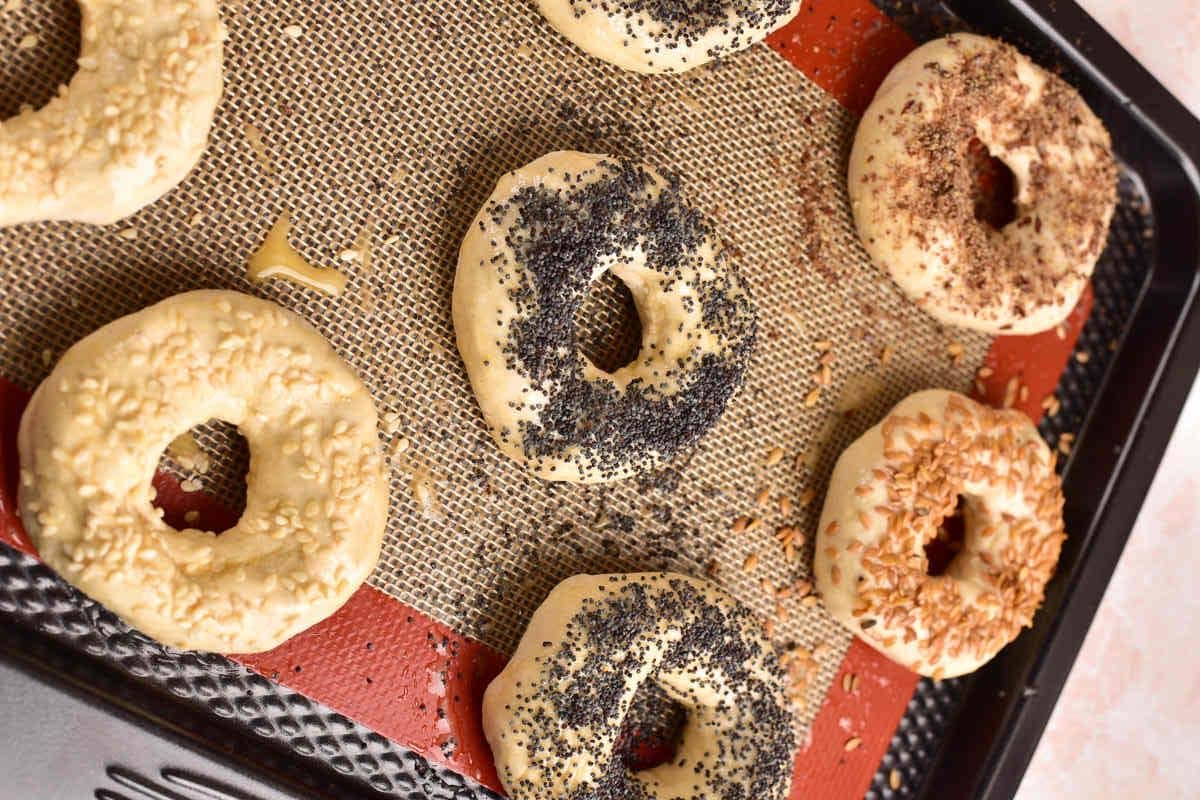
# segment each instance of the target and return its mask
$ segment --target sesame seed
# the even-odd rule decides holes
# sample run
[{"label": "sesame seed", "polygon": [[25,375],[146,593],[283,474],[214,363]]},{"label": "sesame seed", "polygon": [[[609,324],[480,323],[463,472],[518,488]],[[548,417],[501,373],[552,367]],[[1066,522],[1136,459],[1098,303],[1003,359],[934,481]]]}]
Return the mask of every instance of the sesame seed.
[{"label": "sesame seed", "polygon": [[849,752],[854,751],[860,747],[862,743],[862,737],[854,736],[848,739],[847,739],[844,745],[844,751]]},{"label": "sesame seed", "polygon": [[773,447],[766,455],[764,464],[769,467],[778,464],[783,460],[785,453],[781,447]]},{"label": "sesame seed", "polygon": [[898,769],[894,768],[890,770],[888,779],[890,788],[895,791],[900,789],[902,784],[901,775]]},{"label": "sesame seed", "polygon": [[770,491],[768,487],[765,487],[760,490],[756,496],[756,505],[760,508],[765,508],[769,506],[770,502]]},{"label": "sesame seed", "polygon": [[119,231],[117,235],[122,238],[128,240],[134,240],[138,238],[139,234],[139,230],[135,227],[128,227]]},{"label": "sesame seed", "polygon": [[1019,377],[1013,376],[1006,384],[1003,402],[1003,408],[1010,409],[1014,406],[1020,386]]},{"label": "sesame seed", "polygon": [[978,369],[976,374],[979,379],[986,379],[990,377],[994,374],[994,370],[990,367],[984,366]]},{"label": "sesame seed", "polygon": [[1075,354],[1075,358],[1078,363],[1083,364],[1087,364],[1090,360],[1090,355],[1086,350],[1081,350]]},{"label": "sesame seed", "polygon": [[895,352],[892,347],[886,344],[881,350],[879,356],[879,361],[882,366],[887,366],[891,361]]},{"label": "sesame seed", "polygon": [[826,340],[820,340],[815,343],[814,346],[818,351],[822,353],[830,351],[833,347],[832,341]]},{"label": "sesame seed", "polygon": [[756,553],[752,553],[744,559],[742,566],[743,571],[750,572],[756,569],[759,563],[759,555]]},{"label": "sesame seed", "polygon": [[745,516],[739,516],[734,522],[731,528],[733,533],[742,533],[747,530],[750,522],[750,518]]},{"label": "sesame seed", "polygon": [[815,387],[808,393],[804,399],[804,406],[810,408],[815,407],[820,400],[821,392],[821,387]]},{"label": "sesame seed", "polygon": [[791,498],[787,496],[784,496],[779,499],[778,506],[780,513],[784,515],[790,515],[793,509],[793,502]]},{"label": "sesame seed", "polygon": [[29,34],[21,39],[18,44],[18,48],[25,50],[32,49],[37,46],[39,39],[37,35]]},{"label": "sesame seed", "polygon": [[303,36],[304,32],[303,28],[299,25],[293,24],[284,28],[283,31],[285,35],[294,40],[298,40]]}]

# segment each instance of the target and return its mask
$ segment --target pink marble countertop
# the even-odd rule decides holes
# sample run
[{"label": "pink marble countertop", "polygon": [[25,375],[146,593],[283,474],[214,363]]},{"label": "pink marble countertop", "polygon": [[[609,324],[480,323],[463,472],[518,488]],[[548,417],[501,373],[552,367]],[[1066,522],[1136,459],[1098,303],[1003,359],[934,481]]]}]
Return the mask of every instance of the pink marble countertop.
[{"label": "pink marble countertop", "polygon": [[[1193,390],[1116,571],[1017,796],[1017,800],[1057,800],[1061,798],[1120,798],[1188,800],[1200,798],[1200,580],[1200,465],[1194,453],[1200,448],[1200,383]],[[1200,2],[1196,0],[1080,0],[1080,4],[1200,117]]]}]

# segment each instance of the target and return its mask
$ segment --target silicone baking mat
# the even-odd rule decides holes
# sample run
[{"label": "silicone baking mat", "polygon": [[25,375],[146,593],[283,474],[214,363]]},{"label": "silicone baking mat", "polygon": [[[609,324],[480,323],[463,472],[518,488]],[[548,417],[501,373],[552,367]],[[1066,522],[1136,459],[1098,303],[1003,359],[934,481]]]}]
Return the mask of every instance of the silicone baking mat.
[{"label": "silicone baking mat", "polygon": [[[807,729],[825,700],[807,749],[860,750],[868,779],[887,739],[829,714],[830,697],[878,692],[886,729],[916,680],[856,644],[805,593],[810,547],[789,554],[775,539],[783,525],[811,536],[826,477],[839,451],[902,396],[927,385],[970,390],[990,343],[982,336],[942,330],[910,305],[870,263],[854,238],[844,192],[845,157],[856,117],[882,74],[913,45],[903,33],[866,2],[814,2],[770,42],[689,75],[646,78],[622,73],[584,56],[557,37],[522,0],[456,3],[227,3],[226,90],[206,158],[180,188],[125,223],[105,229],[69,224],[32,225],[1,231],[0,374],[29,391],[70,344],[102,323],[184,289],[224,287],[270,296],[313,320],[370,385],[385,420],[383,446],[391,458],[392,506],[384,558],[367,587],[337,616],[273,653],[239,660],[486,784],[496,785],[478,731],[475,698],[551,585],[574,573],[662,568],[712,576],[754,607],[798,664],[799,722]],[[449,303],[457,243],[498,176],[550,150],[566,148],[630,155],[679,174],[691,200],[716,219],[759,301],[762,334],[749,380],[716,430],[677,463],[645,479],[589,488],[537,483],[502,458],[490,442],[454,348]],[[2,112],[45,100],[71,72],[79,17],[66,1],[25,0],[0,12]],[[295,221],[293,241],[311,260],[341,267],[351,275],[347,293],[332,299],[279,282],[256,288],[245,281],[244,261],[285,209]],[[205,495],[236,505],[238,489],[226,464],[227,433],[218,428],[198,433],[217,465],[206,474],[180,473],[203,490],[183,493],[169,476],[157,479],[162,501],[177,516],[192,508],[217,529],[230,516]],[[583,322],[609,336],[590,349],[602,360],[629,338],[620,293],[608,284]],[[1045,386],[1013,382],[1000,364],[978,388],[1035,412],[1061,367]],[[1068,352],[1074,331],[1045,340],[1051,363]]]}]

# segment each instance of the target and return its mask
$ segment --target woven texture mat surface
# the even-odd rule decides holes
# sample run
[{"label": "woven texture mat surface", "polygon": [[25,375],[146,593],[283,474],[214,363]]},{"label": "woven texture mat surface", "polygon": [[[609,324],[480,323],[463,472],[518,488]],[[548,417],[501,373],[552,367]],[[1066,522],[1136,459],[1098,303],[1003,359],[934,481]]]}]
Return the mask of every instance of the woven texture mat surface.
[{"label": "woven texture mat surface", "polygon": [[[966,390],[987,346],[986,337],[945,332],[913,306],[870,263],[855,239],[842,178],[855,119],[793,67],[762,45],[689,76],[645,78],[623,73],[585,56],[557,36],[524,0],[248,2],[227,4],[226,90],[208,153],[183,186],[125,223],[104,229],[72,224],[38,224],[0,231],[0,374],[31,390],[67,346],[105,322],[178,292],[195,288],[232,288],[273,298],[310,319],[365,378],[380,408],[409,446],[391,458],[392,508],[382,562],[370,581],[384,592],[504,652],[513,648],[531,611],[558,580],[579,572],[669,569],[714,577],[772,622],[778,643],[818,651],[804,721],[814,713],[850,637],[819,608],[775,593],[809,576],[810,543],[789,562],[775,536],[778,526],[796,526],[811,540],[825,480],[842,448],[909,392],[931,385]],[[760,342],[747,384],[699,447],[656,476],[585,489],[537,482],[502,457],[489,438],[455,349],[449,302],[458,243],[498,176],[556,148],[629,155],[681,175],[688,199],[712,216],[739,260],[761,310]],[[43,102],[72,74],[79,14],[64,0],[26,0],[0,15],[0,113]],[[293,242],[311,261],[344,268],[351,276],[346,294],[332,299],[279,282],[256,288],[245,281],[245,261],[284,209],[293,212]],[[590,352],[621,349],[621,295],[609,284],[590,305],[590,328],[617,330]],[[806,404],[820,366],[820,340],[832,343],[831,385]],[[219,467],[199,479],[207,490],[229,498],[238,491]],[[339,260],[366,232],[373,246],[368,262]],[[202,434],[200,443],[221,459],[221,436]],[[742,533],[731,530],[739,516],[763,520]],[[957,360],[946,352],[955,339],[964,350]],[[794,508],[786,517],[778,504],[786,496]]]}]

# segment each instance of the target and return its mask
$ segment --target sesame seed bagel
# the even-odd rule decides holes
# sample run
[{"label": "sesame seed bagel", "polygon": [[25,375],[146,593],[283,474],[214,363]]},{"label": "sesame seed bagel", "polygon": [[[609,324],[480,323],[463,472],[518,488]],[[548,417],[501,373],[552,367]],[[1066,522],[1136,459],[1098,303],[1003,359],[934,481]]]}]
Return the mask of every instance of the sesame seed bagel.
[{"label": "sesame seed bagel", "polygon": [[[513,658],[484,692],[483,725],[503,783],[513,800],[589,799],[778,800],[788,796],[796,742],[782,668],[754,613],[714,584],[677,573],[578,575],[560,583],[535,612]],[[634,773],[615,752],[622,724],[640,686],[653,683],[688,712],[674,757],[661,765]]]},{"label": "sesame seed bagel", "polygon": [[801,0],[593,0],[539,0],[540,11],[558,32],[589,54],[623,69],[643,73],[684,72],[725,55],[742,50],[762,40],[795,17],[801,7]]},{"label": "sesame seed bagel", "polygon": [[56,98],[39,110],[28,110],[0,123],[0,226],[32,221],[69,220],[99,224],[113,223],[152,202],[180,183],[202,155],[222,89],[221,61],[224,34],[215,0],[78,0],[83,19],[78,73]]},{"label": "sesame seed bagel", "polygon": [[[925,44],[901,61],[884,81],[858,127],[849,163],[849,192],[858,233],[871,256],[922,309],[944,323],[991,333],[1028,334],[1053,328],[1064,320],[1076,304],[1103,249],[1116,200],[1116,170],[1108,132],[1076,91],[1060,78],[1041,69],[1008,44],[975,35],[957,34]],[[984,216],[971,153],[984,150],[1011,170],[1015,183],[1012,220],[998,229],[976,217]]]},{"label": "sesame seed bagel", "polygon": [[[756,319],[753,304],[707,220],[682,200],[678,185],[646,167],[606,156],[557,151],[503,177],[468,231],[461,248],[453,295],[453,315],[458,345],[483,415],[502,451],[543,479],[587,483],[616,480],[658,465],[694,443],[716,423],[741,382],[755,343]],[[574,318],[596,279],[610,270],[629,287],[642,324],[642,347],[634,361],[610,374],[599,369],[578,351]]]},{"label": "sesame seed bagel", "polygon": [[[19,426],[20,515],[43,560],[73,584],[147,634],[173,647],[226,652],[255,652],[269,649],[335,612],[366,578],[378,560],[387,509],[387,491],[377,444],[376,413],[367,389],[316,330],[300,317],[276,304],[231,291],[195,291],[173,297],[106,325],[69,349],[33,396]],[[251,448],[245,511],[236,526],[217,536],[197,529],[173,530],[155,506],[151,479],[163,450],[181,433],[213,418],[236,424]]]},{"label": "sesame seed bagel", "polygon": [[[952,391],[930,390],[910,395],[842,454],[833,473],[815,544],[814,574],[826,608],[839,621],[890,658],[918,673],[940,679],[970,672],[987,662],[1031,622],[1055,568],[1064,538],[1061,485],[1054,469],[1055,459],[1029,419],[1019,412],[992,410]],[[943,574],[931,577],[924,546],[936,537],[943,521],[954,513],[961,497],[965,542]]]}]

